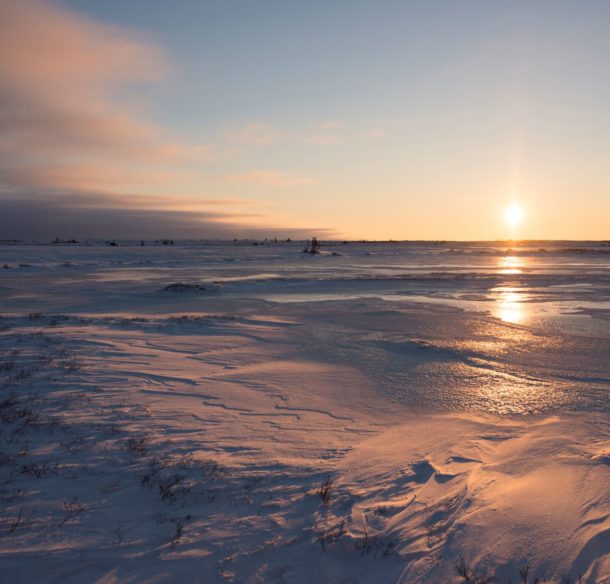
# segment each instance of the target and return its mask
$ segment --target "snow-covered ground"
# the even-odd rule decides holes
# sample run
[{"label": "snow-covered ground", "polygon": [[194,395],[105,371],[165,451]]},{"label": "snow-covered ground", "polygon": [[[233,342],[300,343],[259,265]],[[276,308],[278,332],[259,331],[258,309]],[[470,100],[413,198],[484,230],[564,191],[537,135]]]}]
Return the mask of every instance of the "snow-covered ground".
[{"label": "snow-covered ground", "polygon": [[0,246],[0,343],[0,580],[10,582],[391,582],[416,583],[505,582],[610,582],[610,305],[610,247],[560,242],[507,250],[505,245],[357,244],[324,246],[320,257],[300,253],[301,244],[234,244]]}]

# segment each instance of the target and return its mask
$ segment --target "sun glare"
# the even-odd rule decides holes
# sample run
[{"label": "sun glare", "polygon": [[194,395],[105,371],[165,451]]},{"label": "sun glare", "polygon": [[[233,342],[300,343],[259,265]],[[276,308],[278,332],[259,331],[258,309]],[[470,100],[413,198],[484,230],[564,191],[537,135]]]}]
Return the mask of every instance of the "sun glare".
[{"label": "sun glare", "polygon": [[505,219],[508,224],[512,227],[516,227],[522,222],[524,213],[522,208],[516,204],[511,204],[505,211]]}]

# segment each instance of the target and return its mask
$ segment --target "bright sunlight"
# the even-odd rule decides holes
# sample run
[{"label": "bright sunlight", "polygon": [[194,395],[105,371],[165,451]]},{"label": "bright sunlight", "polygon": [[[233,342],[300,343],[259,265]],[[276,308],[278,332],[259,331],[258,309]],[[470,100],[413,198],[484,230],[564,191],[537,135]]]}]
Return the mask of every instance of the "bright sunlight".
[{"label": "bright sunlight", "polygon": [[521,224],[524,214],[523,210],[518,204],[512,203],[505,211],[505,219],[508,224],[512,227],[516,227]]}]

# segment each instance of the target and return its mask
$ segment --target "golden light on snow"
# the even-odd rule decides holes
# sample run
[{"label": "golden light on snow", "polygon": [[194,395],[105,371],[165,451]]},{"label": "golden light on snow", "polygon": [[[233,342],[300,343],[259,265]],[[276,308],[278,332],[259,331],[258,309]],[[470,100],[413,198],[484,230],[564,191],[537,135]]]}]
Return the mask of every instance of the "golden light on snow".
[{"label": "golden light on snow", "polygon": [[513,203],[505,210],[504,215],[505,219],[509,226],[514,228],[518,226],[522,222],[524,214],[522,207],[515,203]]}]

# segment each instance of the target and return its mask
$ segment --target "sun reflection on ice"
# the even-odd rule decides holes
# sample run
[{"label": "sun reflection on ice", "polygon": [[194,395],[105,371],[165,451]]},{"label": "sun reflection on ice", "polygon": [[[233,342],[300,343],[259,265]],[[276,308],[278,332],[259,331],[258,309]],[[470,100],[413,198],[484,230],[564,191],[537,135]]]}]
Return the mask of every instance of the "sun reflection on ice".
[{"label": "sun reflection on ice", "polygon": [[499,273],[508,275],[513,274],[521,274],[525,263],[524,258],[516,256],[506,256],[500,258],[499,263]]},{"label": "sun reflection on ice", "polygon": [[514,324],[521,324],[525,321],[526,315],[526,308],[527,304],[523,303],[526,299],[522,289],[513,287],[501,287],[496,289],[498,296],[496,302],[496,307],[493,314],[502,321]]}]

